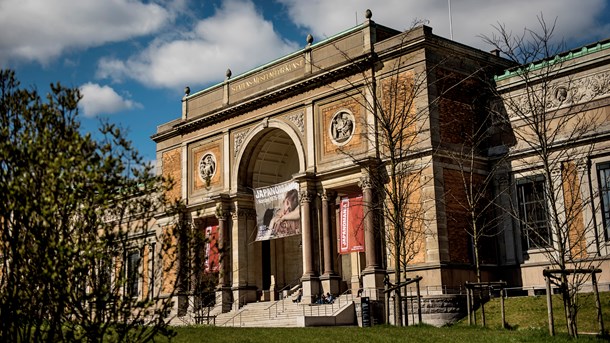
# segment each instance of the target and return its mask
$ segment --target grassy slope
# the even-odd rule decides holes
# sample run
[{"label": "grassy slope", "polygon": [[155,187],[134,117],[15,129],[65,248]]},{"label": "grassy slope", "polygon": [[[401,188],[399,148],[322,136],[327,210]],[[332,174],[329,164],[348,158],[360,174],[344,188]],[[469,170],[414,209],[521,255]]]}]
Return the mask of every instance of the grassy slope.
[{"label": "grassy slope", "polygon": [[[505,303],[507,323],[514,329],[539,328],[547,330],[548,326],[546,300],[546,296],[536,296],[534,297],[519,297],[506,299]],[[593,293],[587,293],[579,296],[579,302],[580,308],[577,319],[578,328],[581,333],[598,331],[597,316]],[[487,327],[500,328],[501,324],[500,299],[492,299],[485,307]],[[567,332],[563,304],[559,295],[553,295],[553,309],[556,332]],[[610,328],[610,292],[600,293],[604,323],[606,330]],[[480,311],[477,314],[477,323],[481,324]],[[458,325],[467,325],[467,320],[463,319]]]}]

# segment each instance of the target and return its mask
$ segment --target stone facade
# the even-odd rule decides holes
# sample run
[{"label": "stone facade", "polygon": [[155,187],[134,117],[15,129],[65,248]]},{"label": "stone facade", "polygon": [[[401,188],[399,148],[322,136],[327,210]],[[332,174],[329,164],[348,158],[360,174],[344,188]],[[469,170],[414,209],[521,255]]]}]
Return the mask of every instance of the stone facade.
[{"label": "stone facade", "polygon": [[[461,289],[464,282],[474,280],[472,242],[468,233],[467,214],[459,204],[466,201],[462,192],[464,164],[454,157],[457,151],[473,145],[466,140],[482,127],[491,132],[473,156],[467,169],[472,172],[474,184],[485,186],[496,200],[507,206],[517,201],[515,179],[532,172],[527,145],[513,134],[524,128],[509,107],[505,108],[506,120],[500,123],[487,120],[491,96],[498,92],[504,98],[523,102],[524,87],[514,75],[504,71],[514,65],[501,58],[434,35],[426,25],[402,33],[370,21],[324,41],[306,46],[301,50],[237,77],[228,72],[226,81],[202,91],[184,94],[181,117],[159,127],[155,136],[160,172],[177,182],[169,196],[182,199],[193,222],[200,223],[212,217],[219,226],[222,244],[217,293],[225,311],[251,302],[277,299],[300,287],[303,291],[303,303],[312,302],[319,294],[351,292],[366,295],[374,301],[383,299],[384,278],[395,281],[397,265],[392,249],[392,223],[380,208],[381,184],[373,182],[384,172],[374,166],[387,164],[393,148],[380,125],[401,120],[403,124],[388,128],[386,132],[401,133],[398,165],[408,169],[407,177],[397,182],[404,189],[413,188],[408,202],[401,206],[411,221],[405,225],[417,228],[406,235],[412,249],[403,277],[424,276],[421,285],[435,295]],[[601,231],[595,238],[585,235],[585,226],[576,224],[570,228],[573,253],[605,260],[610,248],[604,238],[598,195],[592,200],[597,211],[583,203],[580,193],[599,193],[596,167],[608,162],[607,131],[610,113],[605,86],[610,49],[595,51],[596,62],[572,68],[565,77],[581,85],[576,92],[557,84],[552,106],[565,106],[563,100],[596,105],[582,112],[597,110],[601,137],[593,155],[589,155],[588,174],[583,172],[579,160],[564,161],[562,185],[567,203],[578,205],[582,222],[595,218]],[[494,234],[483,241],[482,260],[484,280],[502,279],[515,286],[532,287],[543,285],[541,269],[549,265],[548,260],[524,248],[517,218],[499,214]],[[301,235],[267,241],[254,240],[261,219],[256,217],[253,189],[287,181],[299,183]],[[365,214],[360,225],[365,237],[365,251],[339,254],[337,246],[341,226],[340,199],[356,195],[362,196]],[[493,151],[510,151],[506,168],[489,183],[483,181],[494,169]],[[497,89],[484,87],[496,74]],[[610,282],[610,272],[605,270],[600,282]],[[508,123],[514,131],[512,136],[500,127]],[[510,186],[510,192],[496,192],[501,185]],[[595,252],[586,241],[597,240]]]}]

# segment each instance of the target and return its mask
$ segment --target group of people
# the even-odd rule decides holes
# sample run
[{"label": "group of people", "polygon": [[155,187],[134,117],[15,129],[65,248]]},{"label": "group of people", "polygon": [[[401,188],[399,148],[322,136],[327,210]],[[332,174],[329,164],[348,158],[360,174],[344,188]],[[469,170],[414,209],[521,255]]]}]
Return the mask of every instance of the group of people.
[{"label": "group of people", "polygon": [[[330,304],[334,303],[335,299],[333,295],[328,292],[325,294],[322,293],[319,297],[316,297],[315,301],[312,303],[319,304]],[[299,303],[301,302],[302,294],[302,288],[300,288],[297,293],[293,300],[294,303]]]},{"label": "group of people", "polygon": [[331,294],[327,292],[325,296],[325,294],[321,294],[321,296],[317,298],[318,299],[314,302],[317,304],[331,304],[333,303],[335,299],[332,294]]}]

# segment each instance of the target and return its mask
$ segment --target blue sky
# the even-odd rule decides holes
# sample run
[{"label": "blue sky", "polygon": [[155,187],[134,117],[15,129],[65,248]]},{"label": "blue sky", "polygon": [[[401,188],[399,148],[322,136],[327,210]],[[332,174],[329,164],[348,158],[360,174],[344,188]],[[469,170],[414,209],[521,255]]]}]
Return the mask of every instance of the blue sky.
[{"label": "blue sky", "polygon": [[[304,47],[307,33],[318,41],[361,23],[366,9],[371,8],[375,22],[400,30],[408,29],[415,20],[427,20],[435,34],[449,38],[448,0],[268,0],[264,1],[234,0],[199,1],[178,0],[0,0],[0,67],[14,69],[23,86],[33,86],[46,93],[50,83],[58,81],[67,86],[80,88],[84,97],[80,104],[83,130],[95,131],[103,117],[126,128],[129,137],[147,160],[155,161],[155,145],[150,138],[158,125],[180,117],[182,91],[187,84],[195,92],[223,80],[228,67],[235,76]],[[537,28],[537,16],[542,13],[548,22],[557,18],[555,37],[566,40],[569,49],[610,37],[610,0],[451,0],[453,39],[484,50],[489,50],[478,36],[494,33],[492,25],[503,23],[516,34],[525,27]]]}]

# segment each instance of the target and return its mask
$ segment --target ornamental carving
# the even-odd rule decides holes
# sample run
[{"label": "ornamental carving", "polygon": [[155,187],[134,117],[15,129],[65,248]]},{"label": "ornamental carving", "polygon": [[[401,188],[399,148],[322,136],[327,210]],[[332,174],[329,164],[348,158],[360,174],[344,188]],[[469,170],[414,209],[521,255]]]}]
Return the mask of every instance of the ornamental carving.
[{"label": "ornamental carving", "polygon": [[241,147],[245,140],[247,133],[248,135],[248,130],[246,130],[235,134],[234,139],[234,155],[236,159],[238,153],[239,152]]},{"label": "ornamental carving", "polygon": [[205,153],[201,158],[198,165],[199,175],[202,181],[207,182],[215,175],[217,168],[217,164],[216,157],[211,153]]},{"label": "ornamental carving", "polygon": [[[514,97],[506,102],[507,106],[507,110],[511,119],[528,116],[534,113],[541,113],[543,110],[548,111],[587,102],[610,94],[610,72],[606,72],[588,76],[575,80],[568,80],[564,82],[560,82],[536,89],[532,89],[530,92]],[[546,93],[543,100],[542,92]],[[539,106],[533,110],[534,106]]]},{"label": "ornamental carving", "polygon": [[366,189],[371,189],[373,186],[371,178],[367,176],[362,176],[359,181],[359,185],[363,190]]},{"label": "ornamental carving", "polygon": [[329,127],[329,136],[334,145],[341,146],[346,145],[350,141],[353,136],[355,125],[355,119],[353,115],[350,111],[343,109],[334,114],[331,120]]},{"label": "ornamental carving", "polygon": [[303,191],[299,192],[299,199],[301,204],[309,203],[311,202],[313,198],[313,194],[311,192],[307,191]]},{"label": "ornamental carving", "polygon": [[287,118],[298,128],[301,133],[302,134],[303,134],[305,130],[304,123],[304,114],[303,112],[299,112],[288,116]]}]

